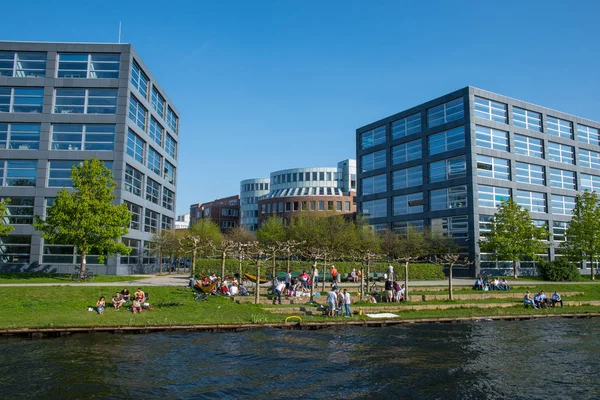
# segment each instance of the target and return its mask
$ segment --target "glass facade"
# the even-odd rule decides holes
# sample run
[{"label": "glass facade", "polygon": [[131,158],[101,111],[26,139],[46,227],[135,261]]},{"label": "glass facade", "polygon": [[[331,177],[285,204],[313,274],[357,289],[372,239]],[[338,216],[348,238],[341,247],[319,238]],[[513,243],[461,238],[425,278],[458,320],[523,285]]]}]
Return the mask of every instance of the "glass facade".
[{"label": "glass facade", "polygon": [[393,216],[403,215],[423,212],[424,204],[423,193],[421,192],[411,194],[393,197]]},{"label": "glass facade", "polygon": [[423,175],[422,166],[419,165],[414,167],[398,170],[392,172],[392,180],[393,190],[401,189],[411,187],[418,186],[423,184]]},{"label": "glass facade", "polygon": [[575,159],[574,148],[571,146],[559,144],[558,143],[548,142],[548,158],[549,160],[567,164],[575,164]]},{"label": "glass facade", "polygon": [[516,134],[514,136],[515,151],[514,149],[514,153],[536,158],[544,158],[544,152],[543,141],[540,139],[533,138]]},{"label": "glass facade", "polygon": [[113,151],[115,140],[115,125],[91,125],[69,124],[52,124],[51,150],[83,150],[106,151]]},{"label": "glass facade", "polygon": [[39,78],[45,77],[46,73],[46,66],[47,52],[16,52],[0,51],[0,77]]},{"label": "glass facade", "polygon": [[88,89],[63,88],[55,90],[54,107],[53,112],[57,114],[116,114],[117,106],[117,89]]},{"label": "glass facade", "polygon": [[429,164],[429,181],[430,183],[443,181],[457,178],[466,177],[466,161],[465,156],[458,157],[434,162]]},{"label": "glass facade", "polygon": [[380,199],[378,200],[366,201],[362,203],[362,214],[370,218],[374,218],[387,217],[387,199]]},{"label": "glass facade", "polygon": [[382,126],[361,134],[361,149],[366,149],[386,142],[386,126]]},{"label": "glass facade", "polygon": [[545,167],[537,165],[520,162],[516,162],[516,181],[518,182],[539,185],[545,185]]},{"label": "glass facade", "polygon": [[79,53],[58,53],[58,59],[57,78],[86,78],[90,79],[101,78],[110,78],[114,79],[119,78],[120,60],[120,54],[96,53],[91,54]]},{"label": "glass facade", "polygon": [[[362,172],[365,172],[382,168],[386,166],[386,151],[384,150],[379,151],[362,156],[361,159]],[[324,180],[324,175],[323,178],[319,180]],[[312,180],[317,180],[316,178]]]},{"label": "glass facade", "polygon": [[480,147],[504,151],[509,151],[509,145],[508,132],[494,129],[477,125],[476,128],[476,145]]},{"label": "glass facade", "polygon": [[490,100],[475,96],[474,101],[475,115],[476,117],[499,122],[503,123],[507,123],[507,105],[502,103],[496,102]]},{"label": "glass facade", "polygon": [[496,179],[510,180],[510,166],[508,160],[490,157],[486,156],[478,155],[477,158],[477,175],[481,177],[495,178]]},{"label": "glass facade", "polygon": [[497,208],[502,201],[507,201],[510,197],[511,193],[510,189],[506,188],[495,187],[482,185],[478,185],[478,202],[479,207]]},{"label": "glass facade", "polygon": [[392,147],[392,164],[398,164],[412,160],[419,159],[422,157],[422,148],[421,139],[402,144]]},{"label": "glass facade", "polygon": [[430,191],[430,210],[432,211],[448,209],[467,208],[467,191],[466,186],[456,186],[452,187],[435,190]]},{"label": "glass facade", "polygon": [[417,113],[402,119],[392,122],[392,140],[410,135],[421,132],[421,113]]},{"label": "glass facade", "polygon": [[520,127],[539,132],[542,132],[542,123],[541,114],[536,112],[531,111],[516,107],[513,107],[513,123],[515,126]]},{"label": "glass facade", "polygon": [[455,149],[462,148],[465,146],[465,136],[464,127],[459,127],[454,129],[429,136],[428,139],[428,143],[429,155],[432,155]]},{"label": "glass facade", "polygon": [[378,175],[363,179],[362,184],[362,194],[364,195],[385,192],[387,189],[387,183],[386,174]]},{"label": "glass facade", "polygon": [[560,119],[555,117],[547,116],[546,119],[547,126],[546,129],[546,133],[549,135],[560,137],[568,139],[573,139],[573,126],[571,122]]},{"label": "glass facade", "polygon": [[7,123],[0,123],[0,149],[34,150],[38,150],[40,142],[40,131],[41,125],[39,124]]},{"label": "glass facade", "polygon": [[42,113],[43,107],[43,98],[44,88],[18,88],[0,87],[0,112],[11,113]]},{"label": "glass facade", "polygon": [[448,122],[460,119],[464,117],[464,102],[463,98],[459,98],[443,104],[429,109],[428,112],[428,127],[430,128],[447,123]]}]

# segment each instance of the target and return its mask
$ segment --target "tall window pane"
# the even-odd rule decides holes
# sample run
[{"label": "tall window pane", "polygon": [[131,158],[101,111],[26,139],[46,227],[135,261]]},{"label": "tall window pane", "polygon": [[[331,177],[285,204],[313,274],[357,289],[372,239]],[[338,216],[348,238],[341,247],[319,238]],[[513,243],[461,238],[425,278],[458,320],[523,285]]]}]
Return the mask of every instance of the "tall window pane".
[{"label": "tall window pane", "polygon": [[138,64],[134,61],[132,65],[131,83],[139,92],[146,100],[148,96],[148,92],[149,80],[145,73],[141,69]]},{"label": "tall window pane", "polygon": [[130,130],[129,129],[127,140],[127,149],[126,151],[128,155],[132,157],[139,162],[142,163],[144,162],[144,150],[145,144],[143,140],[137,135]]},{"label": "tall window pane", "polygon": [[129,112],[129,118],[138,126],[145,132],[147,115],[147,111],[136,98],[132,96],[130,97]]}]

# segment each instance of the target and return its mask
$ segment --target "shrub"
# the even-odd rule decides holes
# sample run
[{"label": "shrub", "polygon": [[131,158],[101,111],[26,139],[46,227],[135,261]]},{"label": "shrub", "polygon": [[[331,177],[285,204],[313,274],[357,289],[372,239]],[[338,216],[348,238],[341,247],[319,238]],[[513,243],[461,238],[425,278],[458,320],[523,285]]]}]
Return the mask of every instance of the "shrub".
[{"label": "shrub", "polygon": [[538,269],[544,279],[550,281],[578,281],[581,276],[579,270],[576,265],[561,257],[556,259],[552,262],[542,260],[537,263]]}]

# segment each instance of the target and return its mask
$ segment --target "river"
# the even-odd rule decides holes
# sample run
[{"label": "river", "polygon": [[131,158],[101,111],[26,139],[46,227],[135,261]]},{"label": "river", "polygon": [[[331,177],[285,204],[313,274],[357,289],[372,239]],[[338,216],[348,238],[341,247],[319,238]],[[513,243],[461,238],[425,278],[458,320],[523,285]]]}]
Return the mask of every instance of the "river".
[{"label": "river", "polygon": [[143,334],[80,334],[51,339],[33,339],[0,338],[0,398],[99,399],[107,398],[170,399],[264,398],[285,399],[334,397],[339,399],[386,398],[453,399],[600,399],[600,319],[569,319],[553,318],[527,321],[481,321],[447,324],[408,324],[381,328],[353,327],[330,328],[316,331],[295,331],[272,329],[260,329],[234,333],[175,332]]}]

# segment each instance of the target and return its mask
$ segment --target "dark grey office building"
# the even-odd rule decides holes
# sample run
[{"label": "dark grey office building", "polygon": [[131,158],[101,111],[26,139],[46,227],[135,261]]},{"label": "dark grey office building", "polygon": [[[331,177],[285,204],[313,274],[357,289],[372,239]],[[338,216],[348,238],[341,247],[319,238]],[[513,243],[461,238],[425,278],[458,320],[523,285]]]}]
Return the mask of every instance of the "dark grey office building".
[{"label": "dark grey office building", "polygon": [[[553,244],[543,258],[560,256],[558,244],[563,241],[577,192],[600,190],[600,123],[563,113],[472,87],[467,87],[357,129],[358,191],[359,210],[369,217],[371,223],[377,230],[390,229],[403,234],[410,228],[432,227],[452,236],[474,263],[472,267],[460,273],[473,276],[480,271],[497,274],[509,267],[508,263],[496,261],[488,254],[480,254],[478,242],[500,201],[512,196],[519,205],[529,210],[535,223],[549,226]],[[534,262],[521,262],[522,273],[533,272]],[[590,265],[584,265],[581,273],[590,273]]]},{"label": "dark grey office building", "polygon": [[149,249],[152,233],[160,228],[170,229],[174,226],[179,113],[130,44],[39,43],[35,42],[0,42],[0,173],[1,197],[10,198],[7,221],[16,228],[9,236],[0,239],[0,269],[49,268],[58,272],[71,272],[79,259],[72,244],[47,244],[32,227],[33,215],[44,215],[59,189],[71,187],[70,168],[85,159],[96,157],[112,170],[117,183],[116,202],[127,204],[133,216],[129,232],[122,240],[133,250],[129,256],[115,256],[100,264],[97,256],[88,256],[87,263],[92,272],[108,274],[122,274],[153,271],[157,264]]}]

